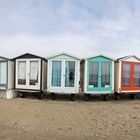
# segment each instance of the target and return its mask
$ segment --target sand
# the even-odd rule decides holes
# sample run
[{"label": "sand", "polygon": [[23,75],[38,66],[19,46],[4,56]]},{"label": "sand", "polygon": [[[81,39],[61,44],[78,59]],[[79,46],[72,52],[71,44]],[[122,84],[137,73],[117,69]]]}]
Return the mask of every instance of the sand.
[{"label": "sand", "polygon": [[129,99],[125,100],[121,100],[117,101],[111,100],[106,102],[99,100],[94,100],[87,102],[80,100],[73,102],[66,99],[60,99],[53,101],[46,99],[40,100],[33,98],[27,98],[25,99],[18,98],[9,100],[4,99],[0,99],[0,140],[140,140],[140,99],[132,100]]}]

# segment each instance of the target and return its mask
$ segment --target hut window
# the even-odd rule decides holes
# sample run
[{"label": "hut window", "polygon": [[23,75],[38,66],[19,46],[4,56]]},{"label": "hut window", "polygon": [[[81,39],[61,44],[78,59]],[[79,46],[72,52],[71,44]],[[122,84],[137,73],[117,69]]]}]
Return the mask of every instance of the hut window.
[{"label": "hut window", "polygon": [[96,62],[90,62],[89,67],[89,85],[93,85],[94,87],[98,87],[98,63]]},{"label": "hut window", "polygon": [[62,61],[52,61],[52,86],[61,86],[61,64],[62,66],[61,62]]},{"label": "hut window", "polygon": [[1,85],[5,85],[7,82],[7,63],[5,62],[1,62],[0,65],[0,83]]},{"label": "hut window", "polygon": [[101,81],[102,79],[101,83],[102,88],[103,87],[110,86],[110,63],[108,62],[102,62],[101,65],[101,73],[102,71],[101,76]]},{"label": "hut window", "polygon": [[31,61],[30,64],[30,85],[37,85],[38,83],[38,76],[39,66],[38,61]]},{"label": "hut window", "polygon": [[66,61],[65,64],[65,87],[74,87],[75,75],[75,62],[73,61]]},{"label": "hut window", "polygon": [[123,87],[129,87],[130,85],[130,64],[123,64],[123,74],[122,81]]},{"label": "hut window", "polygon": [[27,84],[26,83],[26,62],[25,61],[22,61],[18,62],[18,84],[23,85]]},{"label": "hut window", "polygon": [[134,86],[136,87],[140,87],[140,65],[136,64],[134,66]]}]

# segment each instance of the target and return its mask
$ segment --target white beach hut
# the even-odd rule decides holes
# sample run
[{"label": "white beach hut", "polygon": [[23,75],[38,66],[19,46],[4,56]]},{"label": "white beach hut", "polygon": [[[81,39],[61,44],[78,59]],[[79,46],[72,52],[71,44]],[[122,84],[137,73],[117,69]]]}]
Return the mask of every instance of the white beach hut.
[{"label": "white beach hut", "polygon": [[70,54],[64,53],[59,53],[61,54],[52,55],[54,56],[47,57],[48,64],[47,71],[47,92],[51,93],[51,96],[54,100],[55,98],[55,94],[64,94],[71,95],[71,100],[74,100],[75,98],[75,94],[79,93],[79,89],[80,75],[80,61],[81,59]]},{"label": "white beach hut", "polygon": [[28,53],[21,55],[13,59],[15,62],[15,90],[23,97],[29,93],[30,92],[34,93],[38,93],[39,97],[39,99],[41,99],[43,95],[43,92],[46,88],[46,84],[47,64],[46,59],[45,59],[42,57]]}]

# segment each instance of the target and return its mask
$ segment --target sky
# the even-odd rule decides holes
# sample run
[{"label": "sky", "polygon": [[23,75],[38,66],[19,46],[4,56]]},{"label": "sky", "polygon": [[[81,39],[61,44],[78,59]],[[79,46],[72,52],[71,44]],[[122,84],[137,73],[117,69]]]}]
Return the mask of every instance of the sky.
[{"label": "sky", "polygon": [[79,57],[84,58],[89,56],[93,56],[97,54],[104,54],[114,58],[116,58],[128,55],[136,55],[140,58],[140,0],[0,0],[0,56],[12,58],[25,53],[31,53],[45,57],[49,56],[63,52],[69,53]]}]

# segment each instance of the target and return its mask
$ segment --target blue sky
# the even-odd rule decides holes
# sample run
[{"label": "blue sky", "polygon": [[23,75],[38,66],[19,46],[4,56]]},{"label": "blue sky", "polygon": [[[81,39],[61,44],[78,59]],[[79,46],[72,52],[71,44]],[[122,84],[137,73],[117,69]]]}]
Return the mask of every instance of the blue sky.
[{"label": "blue sky", "polygon": [[11,57],[9,58],[28,52],[43,56],[45,57],[52,54],[63,52],[67,52],[83,58],[86,57],[101,53],[115,58],[133,54],[139,56],[140,58],[140,0],[11,0],[0,0],[0,56]]}]

